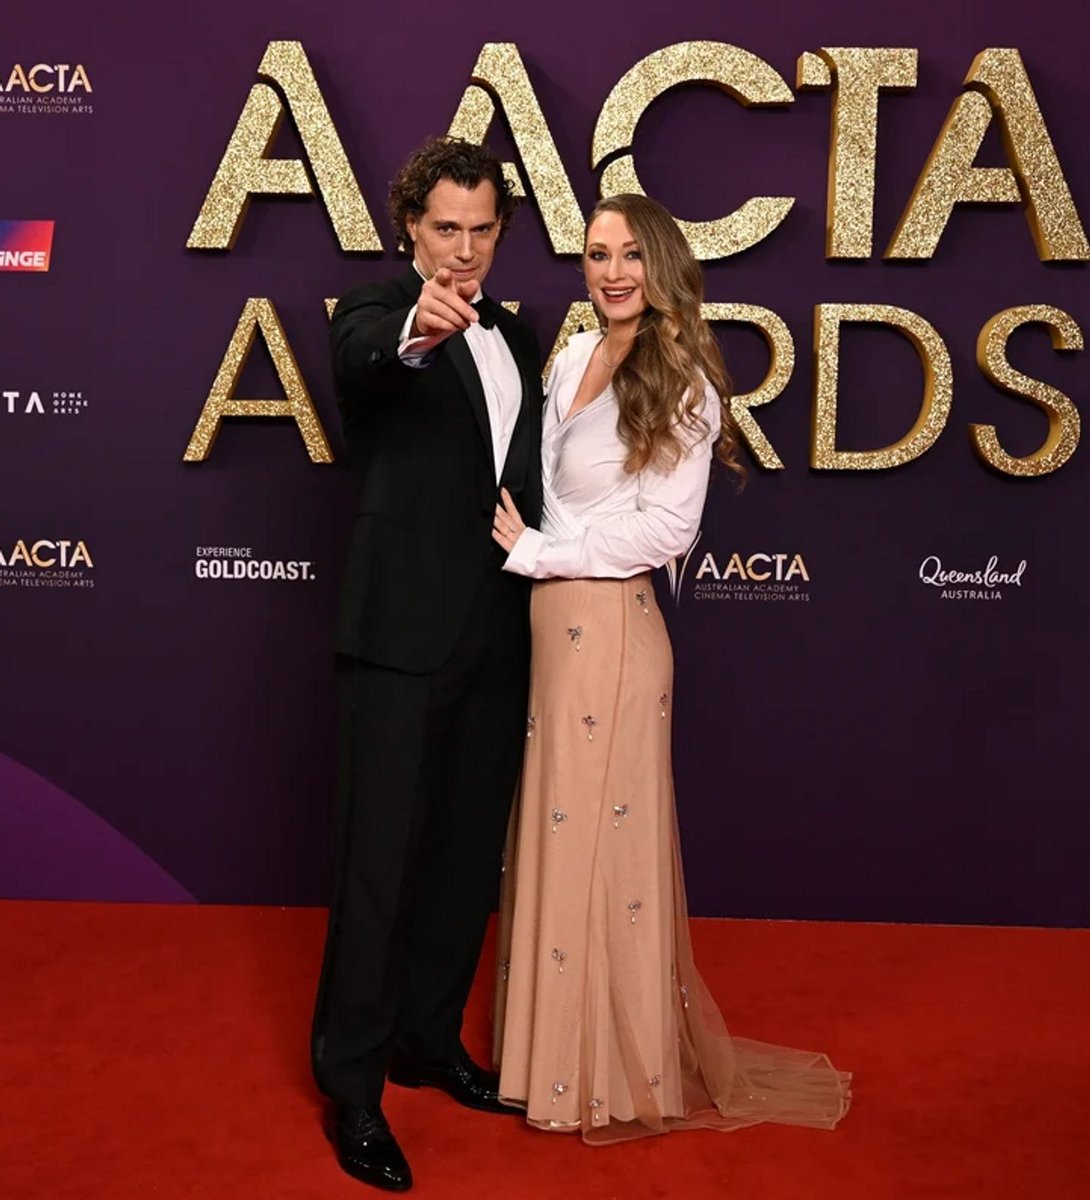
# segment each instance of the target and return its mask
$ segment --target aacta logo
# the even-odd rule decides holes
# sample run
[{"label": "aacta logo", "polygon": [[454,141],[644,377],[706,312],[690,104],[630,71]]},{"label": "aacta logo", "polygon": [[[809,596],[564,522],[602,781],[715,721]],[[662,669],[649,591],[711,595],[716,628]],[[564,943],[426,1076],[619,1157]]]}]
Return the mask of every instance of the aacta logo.
[{"label": "aacta logo", "polygon": [[[27,69],[16,62],[7,76],[6,83],[0,82],[0,91],[10,94],[16,93],[45,95],[50,93],[73,94],[80,90],[89,94],[94,91],[85,67],[78,63],[74,68],[69,64],[36,64]],[[1,73],[0,80],[5,78]]]},{"label": "aacta logo", "polygon": [[26,221],[0,220],[0,270],[17,271],[46,272],[50,267],[55,221],[34,220]]},{"label": "aacta logo", "polygon": [[0,567],[23,567],[44,569],[55,568],[70,569],[83,567],[93,569],[94,564],[85,541],[59,540],[38,540],[28,545],[27,540],[19,539],[7,555],[0,549]]},{"label": "aacta logo", "polygon": [[[808,601],[810,574],[802,554],[781,552],[767,553],[757,552],[746,555],[737,552],[717,557],[713,551],[705,551],[693,575],[692,596],[698,600]],[[686,552],[665,565],[669,588],[675,603],[680,604],[684,581],[692,564],[697,561],[695,551],[701,536],[699,532]]]},{"label": "aacta logo", "polygon": [[810,577],[802,554],[775,553],[771,554],[755,553],[743,558],[737,551],[718,565],[712,552],[707,552],[695,574],[696,581],[708,577],[717,580],[728,580],[733,578],[741,581],[762,582],[772,580],[779,582],[788,582],[796,578],[809,582]]}]

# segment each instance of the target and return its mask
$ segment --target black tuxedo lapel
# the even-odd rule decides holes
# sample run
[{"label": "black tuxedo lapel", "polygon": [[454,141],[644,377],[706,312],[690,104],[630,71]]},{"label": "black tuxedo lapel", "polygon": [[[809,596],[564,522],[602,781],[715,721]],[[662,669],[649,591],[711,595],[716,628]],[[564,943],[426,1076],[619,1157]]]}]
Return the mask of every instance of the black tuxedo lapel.
[{"label": "black tuxedo lapel", "polygon": [[541,370],[536,353],[528,353],[524,340],[518,336],[512,316],[505,310],[501,310],[496,322],[517,365],[521,384],[520,407],[501,474],[502,483],[511,491],[520,491],[524,488],[528,461],[526,450],[526,435],[530,418],[531,397],[535,395],[536,389],[533,375]]},{"label": "black tuxedo lapel", "polygon": [[463,334],[459,333],[447,339],[446,345],[448,354],[463,385],[486,448],[490,463],[494,456],[491,427],[482,383],[474,359]]},{"label": "black tuxedo lapel", "polygon": [[[496,304],[496,325],[516,363],[521,385],[520,407],[504,467],[505,474],[509,463],[511,468],[510,487],[520,489],[524,481],[527,465],[524,455],[520,458],[517,452],[524,438],[528,416],[528,398],[537,392],[532,374],[541,370],[536,353],[529,353],[523,339],[519,336],[516,317]],[[494,450],[491,426],[483,385],[474,358],[462,333],[449,337],[442,345],[454,368],[465,392],[485,447],[489,462],[493,462]],[[416,304],[424,281],[413,265],[397,281],[409,304]]]},{"label": "black tuxedo lapel", "polygon": [[525,419],[528,407],[527,399],[535,393],[533,374],[540,371],[540,364],[537,360],[537,355],[528,353],[524,340],[518,336],[514,320],[507,311],[501,309],[497,325],[517,365],[522,389],[520,401],[520,409],[515,432]]},{"label": "black tuxedo lapel", "polygon": [[[523,341],[518,335],[513,316],[497,305],[496,327],[502,336],[517,366],[521,385],[520,406],[508,453],[508,459],[516,468],[518,488],[525,474],[525,464],[514,464],[511,451],[518,445],[527,415],[527,398],[535,393],[531,373],[539,369],[535,355],[527,354]],[[462,333],[448,338],[447,345],[451,360],[465,389],[491,461],[494,453],[491,425],[482,383],[474,359]]]}]

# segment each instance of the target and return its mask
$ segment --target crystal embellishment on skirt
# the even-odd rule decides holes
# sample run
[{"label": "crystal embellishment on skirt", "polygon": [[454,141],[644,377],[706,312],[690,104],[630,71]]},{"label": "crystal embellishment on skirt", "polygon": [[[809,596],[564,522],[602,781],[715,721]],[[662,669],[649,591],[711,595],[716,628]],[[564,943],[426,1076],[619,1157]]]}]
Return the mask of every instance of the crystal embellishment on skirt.
[{"label": "crystal embellishment on skirt", "polygon": [[679,990],[683,1003],[683,1007],[687,1009],[689,1005],[687,985],[681,984]]},{"label": "crystal embellishment on skirt", "polygon": [[665,719],[667,715],[667,711],[666,707],[669,699],[669,694],[665,692],[660,695],[659,700],[661,712],[661,718]]},{"label": "crystal embellishment on skirt", "polygon": [[614,828],[618,828],[620,823],[620,819],[626,818],[629,812],[629,807],[627,804],[613,805],[614,823],[613,821]]},{"label": "crystal embellishment on skirt", "polygon": [[580,625],[573,627],[569,627],[567,631],[570,638],[578,652],[581,647],[581,638],[584,631]]},{"label": "crystal embellishment on skirt", "polygon": [[498,965],[499,965],[501,972],[502,979],[505,983],[509,978],[510,964],[510,960],[505,958],[500,960]]},{"label": "crystal embellishment on skirt", "polygon": [[597,726],[598,722],[596,718],[590,714],[581,719],[582,723],[586,726],[588,731],[587,738],[588,741],[593,741],[593,729]]},{"label": "crystal embellishment on skirt", "polygon": [[568,1084],[558,1081],[553,1083],[552,1088],[553,1095],[552,1099],[552,1103],[556,1103],[558,1097],[564,1094],[568,1091]]},{"label": "crystal embellishment on skirt", "polygon": [[527,731],[526,735],[527,739],[531,738],[536,728],[536,720],[535,716],[531,715],[527,717]]},{"label": "crystal embellishment on skirt", "polygon": [[648,600],[648,594],[646,590],[641,590],[635,594],[635,598],[642,608],[645,615],[649,615]]},{"label": "crystal embellishment on skirt", "polygon": [[588,1101],[588,1106],[592,1111],[592,1122],[595,1123],[598,1121],[598,1110],[603,1107],[603,1101],[598,1098],[593,1098]]},{"label": "crystal embellishment on skirt", "polygon": [[634,900],[627,905],[627,908],[631,915],[631,922],[634,926],[638,912],[642,909],[642,902],[639,900]]},{"label": "crystal embellishment on skirt", "polygon": [[558,808],[554,808],[551,813],[552,823],[552,832],[555,834],[560,823],[567,820],[567,814]]},{"label": "crystal embellishment on skirt", "polygon": [[567,957],[567,953],[559,948],[554,948],[551,955],[552,959],[558,963],[558,973],[564,973],[564,963]]},{"label": "crystal embellishment on skirt", "polygon": [[651,1076],[648,1082],[649,1087],[655,1088],[661,1085],[661,1078],[658,1074]]}]

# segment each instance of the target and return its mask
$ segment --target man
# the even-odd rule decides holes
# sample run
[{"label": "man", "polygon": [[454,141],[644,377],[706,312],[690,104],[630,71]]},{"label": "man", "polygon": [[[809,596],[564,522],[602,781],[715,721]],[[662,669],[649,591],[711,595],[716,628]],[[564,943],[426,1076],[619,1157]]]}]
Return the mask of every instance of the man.
[{"label": "man", "polygon": [[532,331],[482,294],[482,285],[515,204],[498,159],[478,145],[446,138],[429,141],[411,158],[391,186],[390,211],[403,245],[413,247],[413,266],[392,282],[355,289],[338,302],[331,329],[334,370],[356,488],[356,514],[337,628],[341,729],[334,890],[312,1039],[315,1079],[336,1107],[334,1138],[341,1167],[361,1180],[395,1191],[411,1187],[411,1171],[379,1107],[385,1082],[440,1087],[466,1106],[500,1112],[497,1077],[473,1064],[460,1042],[462,1018],[498,880],[504,835],[525,740],[529,645],[526,582],[501,570],[505,557],[491,536],[499,489],[505,487],[528,521],[540,513],[540,354]]}]

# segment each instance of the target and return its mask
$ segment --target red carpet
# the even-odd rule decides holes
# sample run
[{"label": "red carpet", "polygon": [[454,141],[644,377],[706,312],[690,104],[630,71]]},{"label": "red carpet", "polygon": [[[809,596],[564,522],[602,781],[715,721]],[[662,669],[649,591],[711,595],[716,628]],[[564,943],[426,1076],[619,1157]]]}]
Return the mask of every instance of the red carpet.
[{"label": "red carpet", "polygon": [[[819,1049],[856,1074],[855,1107],[836,1133],[765,1127],[729,1134],[683,1133],[615,1147],[589,1148],[573,1137],[530,1131],[520,1121],[466,1112],[437,1092],[388,1089],[386,1109],[413,1166],[420,1200],[626,1200],[734,1197],[742,1200],[1084,1200],[1090,1193],[1090,932],[719,921],[697,921],[694,935],[699,962],[733,1029],[754,1037]],[[315,910],[6,903],[0,905],[0,1200],[322,1198],[380,1196],[339,1173],[320,1129],[321,1105],[310,1080],[305,1043],[325,915]],[[467,1033],[471,1049],[481,1055],[487,1038],[487,987],[480,980]]]}]

